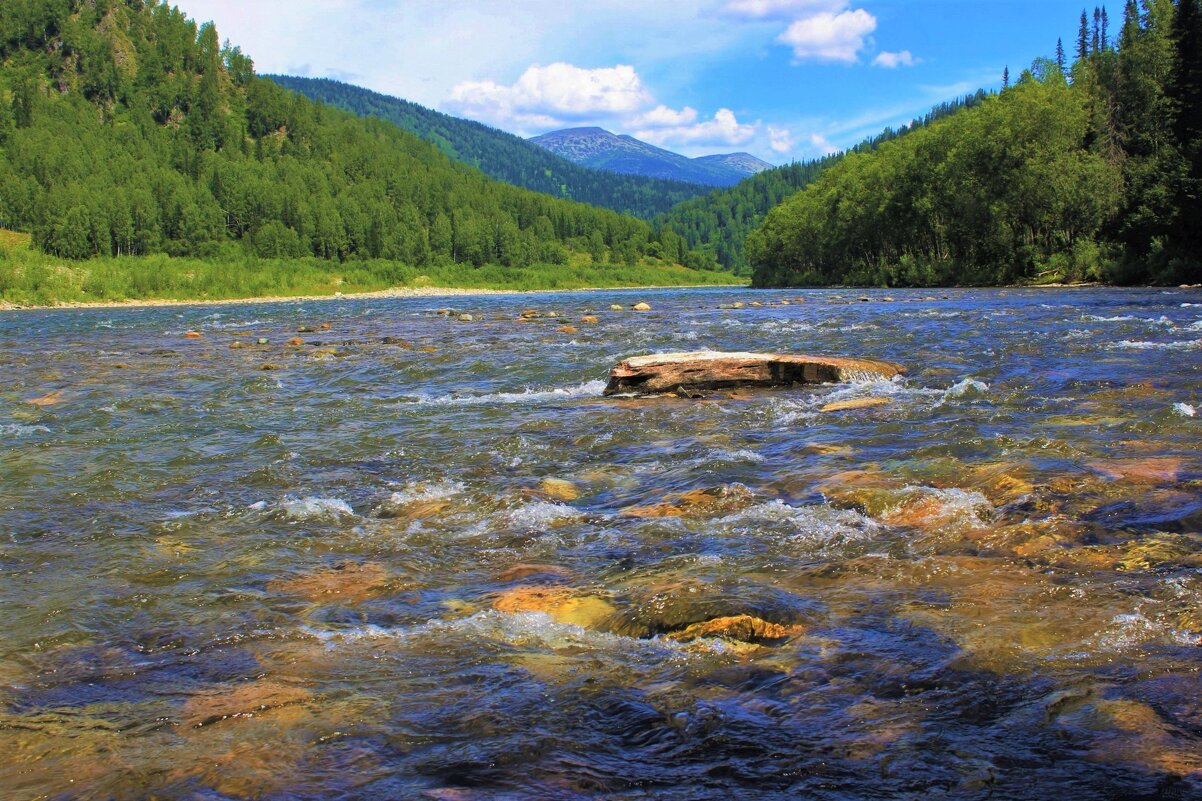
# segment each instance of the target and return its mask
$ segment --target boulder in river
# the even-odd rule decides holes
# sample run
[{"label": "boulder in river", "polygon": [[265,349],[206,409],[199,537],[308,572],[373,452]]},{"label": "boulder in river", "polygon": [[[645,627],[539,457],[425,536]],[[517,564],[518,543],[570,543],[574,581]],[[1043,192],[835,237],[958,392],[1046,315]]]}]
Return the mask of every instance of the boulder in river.
[{"label": "boulder in river", "polygon": [[871,359],[815,357],[802,355],[716,352],[699,352],[660,354],[625,359],[613,368],[604,394],[655,394],[671,392],[681,389],[712,390],[740,387],[780,387],[801,384],[837,383],[855,380],[889,378],[905,373],[904,368],[894,363]]}]

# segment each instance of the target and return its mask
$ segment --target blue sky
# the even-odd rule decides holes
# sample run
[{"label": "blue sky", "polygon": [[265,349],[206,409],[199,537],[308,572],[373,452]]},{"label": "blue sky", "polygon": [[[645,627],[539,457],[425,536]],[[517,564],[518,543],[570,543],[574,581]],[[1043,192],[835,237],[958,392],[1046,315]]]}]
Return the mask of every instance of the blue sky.
[{"label": "blue sky", "polygon": [[[1080,0],[996,0],[990,4],[965,0],[586,0],[192,0],[178,0],[178,7],[199,21],[215,20],[221,36],[241,46],[263,71],[336,78],[527,136],[565,127],[596,124],[691,156],[745,150],[775,164],[807,159],[850,146],[887,126],[901,125],[940,102],[980,88],[997,88],[1006,65],[1016,76],[1037,56],[1051,56],[1059,36],[1072,51],[1081,7]],[[1112,4],[1115,32],[1122,4]]]}]

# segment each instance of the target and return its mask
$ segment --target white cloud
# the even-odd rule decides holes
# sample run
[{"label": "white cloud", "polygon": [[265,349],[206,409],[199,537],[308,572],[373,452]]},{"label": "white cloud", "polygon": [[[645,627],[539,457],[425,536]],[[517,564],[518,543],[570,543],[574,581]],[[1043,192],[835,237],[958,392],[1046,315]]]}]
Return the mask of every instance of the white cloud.
[{"label": "white cloud", "polygon": [[655,108],[628,121],[628,125],[633,128],[657,128],[687,126],[696,122],[699,113],[694,108],[687,106],[679,110],[674,110],[662,104]]},{"label": "white cloud", "polygon": [[769,143],[772,150],[777,153],[787,153],[791,151],[795,144],[792,132],[788,129],[769,125],[768,129]]},{"label": "white cloud", "polygon": [[742,145],[754,138],[759,130],[759,123],[751,124],[739,123],[734,112],[723,107],[715,114],[713,119],[694,124],[636,131],[635,137],[657,145],[700,145],[721,146]]},{"label": "white cloud", "polygon": [[636,112],[653,100],[634,68],[628,65],[588,69],[561,62],[544,66],[532,65],[512,85],[503,85],[490,80],[461,82],[452,89],[446,105],[450,110],[501,125],[516,125],[521,128],[556,125],[565,120],[578,120]]},{"label": "white cloud", "polygon": [[814,150],[824,155],[832,155],[839,152],[839,148],[834,145],[824,136],[815,132],[810,137],[810,143]]},{"label": "white cloud", "polygon": [[837,14],[826,12],[795,21],[777,40],[782,43],[792,46],[796,61],[815,60],[853,63],[857,60],[859,52],[866,46],[866,38],[876,29],[877,19],[862,8]]},{"label": "white cloud", "polygon": [[729,0],[723,9],[729,14],[754,19],[795,19],[812,16],[819,13],[837,13],[843,11],[850,4],[849,0]]},{"label": "white cloud", "polygon": [[909,50],[905,50],[898,52],[892,52],[884,51],[878,54],[871,63],[876,66],[888,69],[895,69],[899,67],[911,67],[921,63],[921,59],[916,59]]}]

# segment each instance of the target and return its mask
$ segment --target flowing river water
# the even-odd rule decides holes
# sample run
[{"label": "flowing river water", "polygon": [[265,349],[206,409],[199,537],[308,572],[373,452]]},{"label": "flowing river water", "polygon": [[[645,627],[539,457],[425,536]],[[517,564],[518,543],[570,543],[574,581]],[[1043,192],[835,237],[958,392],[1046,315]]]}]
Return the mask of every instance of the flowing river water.
[{"label": "flowing river water", "polygon": [[[0,315],[0,789],[3,799],[855,799],[1200,799],[1202,794],[1202,293],[1192,290],[766,291],[719,289],[21,312]],[[704,349],[871,356],[905,364],[905,380],[718,395],[704,400],[601,398],[607,370],[626,355]],[[827,404],[863,398],[888,402],[833,412]],[[527,307],[560,315],[517,322]],[[653,312],[613,311],[646,299]]]}]

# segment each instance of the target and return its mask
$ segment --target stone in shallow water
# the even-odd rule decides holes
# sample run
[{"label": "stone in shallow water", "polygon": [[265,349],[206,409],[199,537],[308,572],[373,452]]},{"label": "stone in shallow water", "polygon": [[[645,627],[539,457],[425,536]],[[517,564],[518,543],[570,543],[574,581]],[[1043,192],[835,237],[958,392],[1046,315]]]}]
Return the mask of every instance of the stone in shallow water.
[{"label": "stone in shallow water", "polygon": [[1183,471],[1184,460],[1174,457],[1161,457],[1157,458],[1141,458],[1093,461],[1089,463],[1089,467],[1110,479],[1135,484],[1168,484],[1178,482]]},{"label": "stone in shallow water", "polygon": [[591,628],[597,627],[612,616],[617,610],[603,598],[579,594],[569,587],[530,586],[517,588],[504,592],[492,604],[498,611],[511,613],[532,612],[544,613],[559,623]]},{"label": "stone in shallow water", "polygon": [[179,723],[180,727],[186,729],[200,728],[233,718],[246,717],[308,700],[312,695],[308,690],[267,680],[262,680],[231,687],[220,687],[194,695],[185,703]]},{"label": "stone in shallow water", "polygon": [[383,565],[376,563],[361,564],[346,562],[330,568],[322,569],[294,579],[268,582],[267,589],[301,596],[313,601],[341,601],[349,603],[359,603],[371,597],[384,588],[388,581],[388,574]]},{"label": "stone in shallow water", "polygon": [[659,354],[626,359],[612,369],[605,394],[659,394],[684,389],[703,390],[728,389],[738,387],[784,387],[803,384],[834,383],[865,379],[887,379],[904,373],[904,368],[894,363],[868,359],[814,357],[799,355],[702,351],[698,352]]},{"label": "stone in shallow water", "polygon": [[804,633],[805,627],[801,625],[783,625],[773,623],[746,614],[733,616],[721,617],[690,625],[682,630],[670,633],[666,637],[681,642],[689,642],[702,638],[722,638],[757,644],[778,644],[791,637]]},{"label": "stone in shallow water", "polygon": [[556,478],[547,478],[542,481],[540,486],[543,493],[552,498],[561,501],[572,501],[578,499],[581,493],[578,487],[570,481]]},{"label": "stone in shallow water", "polygon": [[755,499],[754,493],[744,485],[735,484],[725,486],[692,490],[684,493],[666,496],[662,502],[646,506],[626,508],[619,514],[623,517],[654,518],[688,517],[710,517],[734,513],[750,505]]},{"label": "stone in shallow water", "polygon": [[863,409],[889,405],[892,400],[885,398],[865,398],[834,402],[824,406],[819,410],[825,413]]}]

